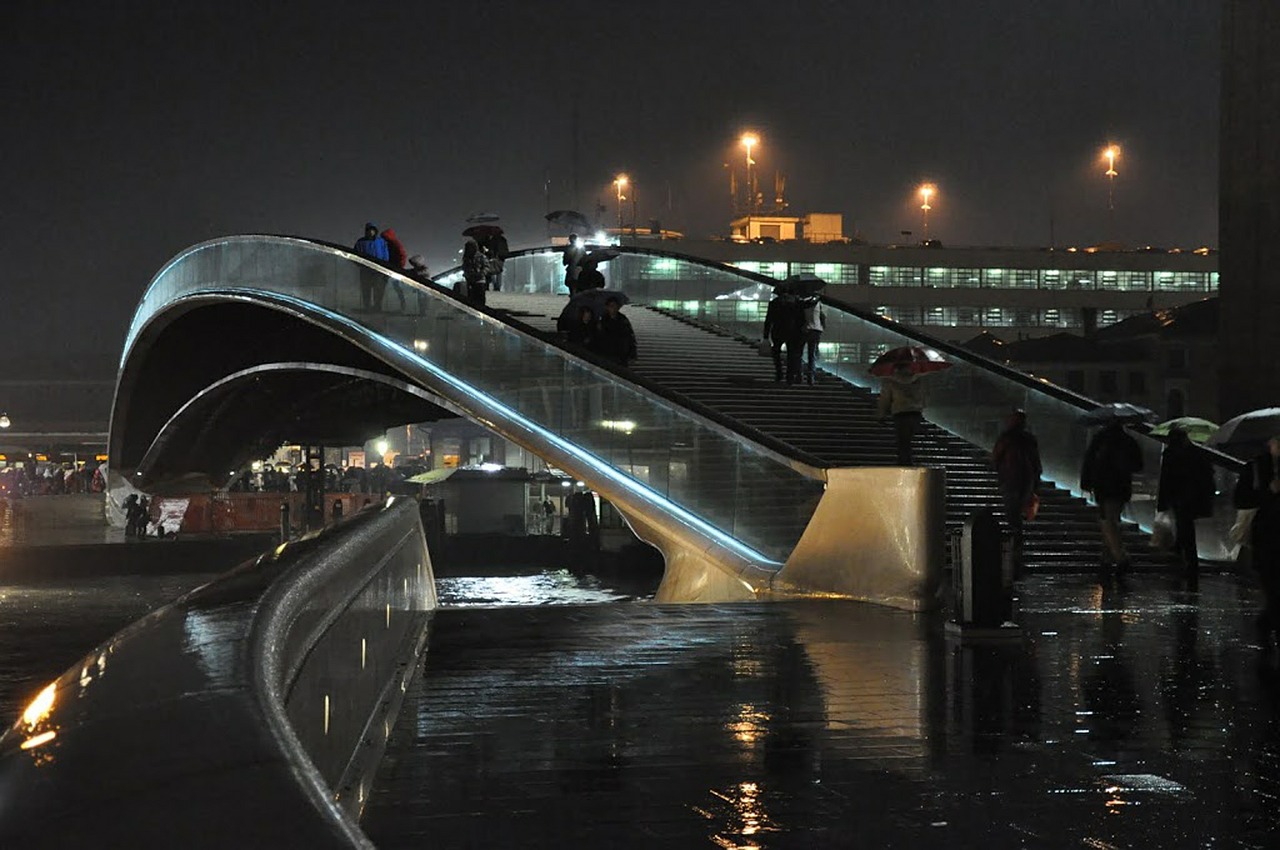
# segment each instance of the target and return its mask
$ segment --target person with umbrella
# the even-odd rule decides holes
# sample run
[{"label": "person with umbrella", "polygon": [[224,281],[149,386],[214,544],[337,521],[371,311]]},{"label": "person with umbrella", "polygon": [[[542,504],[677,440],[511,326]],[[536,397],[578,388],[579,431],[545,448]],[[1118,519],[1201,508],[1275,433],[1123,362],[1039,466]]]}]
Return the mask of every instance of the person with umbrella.
[{"label": "person with umbrella", "polygon": [[1130,562],[1121,537],[1120,520],[1124,507],[1132,496],[1132,476],[1143,469],[1143,457],[1137,442],[1125,429],[1126,418],[1114,417],[1091,440],[1084,454],[1080,476],[1080,489],[1092,493],[1100,513],[1100,526],[1104,545],[1103,566],[1112,566],[1118,577],[1128,570]]},{"label": "person with umbrella", "polygon": [[1036,499],[1036,492],[1043,470],[1036,437],[1028,430],[1026,412],[1019,409],[1010,413],[1006,428],[997,439],[992,451],[992,462],[996,469],[999,489],[1012,540],[1015,573],[1023,568],[1023,522],[1030,512]]},{"label": "person with umbrella", "polygon": [[882,422],[892,415],[898,464],[904,466],[913,466],[912,439],[922,419],[925,405],[925,392],[920,373],[914,372],[909,362],[899,362],[894,366],[891,374],[883,378],[881,391],[877,405],[880,418]]},{"label": "person with umbrella", "polygon": [[598,333],[595,339],[595,349],[601,356],[615,361],[624,366],[639,355],[635,333],[627,317],[621,313],[621,298],[611,295],[605,299],[605,315],[599,320]]},{"label": "person with umbrella", "polygon": [[1182,560],[1186,578],[1191,585],[1198,581],[1199,566],[1195,524],[1195,519],[1212,516],[1215,488],[1212,466],[1202,451],[1192,444],[1187,432],[1178,426],[1169,428],[1167,444],[1162,453],[1157,495],[1157,511],[1171,511],[1174,517],[1175,539],[1175,551]]},{"label": "person with umbrella", "polygon": [[576,233],[569,233],[568,242],[561,260],[566,269],[565,284],[571,296],[578,291],[577,281],[581,270],[582,261],[585,255],[585,249]]},{"label": "person with umbrella", "polygon": [[483,246],[487,255],[488,266],[487,279],[488,288],[496,292],[500,291],[505,262],[509,252],[509,244],[501,228],[497,228],[495,232],[486,240]]},{"label": "person with umbrella", "polygon": [[804,316],[803,335],[803,345],[806,359],[805,370],[805,376],[807,384],[814,385],[816,376],[816,364],[821,336],[825,326],[825,320],[820,297],[815,294],[802,299],[801,304]]},{"label": "person with umbrella", "polygon": [[789,292],[783,291],[770,301],[766,311],[763,329],[763,337],[772,341],[772,355],[775,371],[775,382],[783,383],[782,351],[786,349],[786,385],[799,384],[801,371],[804,319],[803,310],[797,298]]},{"label": "person with umbrella", "polygon": [[1250,530],[1254,565],[1258,572],[1266,606],[1259,618],[1259,630],[1264,646],[1276,646],[1280,631],[1280,430],[1267,441],[1264,451],[1254,458],[1245,474],[1249,476],[1251,502],[1256,508]]},{"label": "person with umbrella", "polygon": [[467,301],[473,305],[484,306],[487,268],[487,261],[477,241],[469,236],[464,244],[462,265]]}]

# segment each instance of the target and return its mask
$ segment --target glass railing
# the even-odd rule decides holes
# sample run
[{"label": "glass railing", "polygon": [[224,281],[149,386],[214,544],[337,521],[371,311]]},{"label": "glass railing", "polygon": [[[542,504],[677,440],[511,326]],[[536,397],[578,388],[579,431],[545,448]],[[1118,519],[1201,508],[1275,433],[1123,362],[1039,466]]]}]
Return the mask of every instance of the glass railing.
[{"label": "glass railing", "polygon": [[[517,329],[440,291],[369,266],[343,250],[289,237],[230,237],[196,246],[175,259],[156,276],[136,311],[125,348],[125,357],[145,324],[174,300],[202,293],[259,297],[351,330],[354,337],[371,334],[375,345],[393,350],[395,361],[481,422],[507,418],[639,498],[656,501],[665,510],[724,544],[755,561],[782,563],[798,541],[822,492],[822,481],[786,457],[588,361]],[[557,253],[528,260],[528,283],[560,267]],[[508,261],[508,273],[521,271],[522,263]],[[407,296],[401,309],[396,286]]]},{"label": "glass railing", "polygon": [[[909,328],[827,298],[824,302],[826,326],[820,347],[823,368],[860,387],[878,391],[880,382],[869,374],[869,365],[881,354],[894,347],[923,344],[939,349],[954,366],[927,377],[927,419],[987,451],[991,450],[1012,408],[1025,409],[1031,430],[1038,436],[1046,478],[1080,496],[1080,462],[1094,430],[1079,423],[1080,417],[1098,403],[1046,381],[1013,370]],[[702,299],[671,298],[654,300],[652,305],[714,324],[746,337],[759,338],[768,301],[738,298]],[[1215,466],[1218,489],[1213,518],[1200,521],[1198,539],[1203,557],[1225,560],[1234,558],[1236,550],[1225,535],[1235,519],[1231,499],[1239,461],[1205,448]],[[1134,495],[1125,516],[1149,530],[1154,515],[1161,453],[1165,444],[1137,430],[1133,432],[1143,451],[1144,470],[1134,478]]]}]

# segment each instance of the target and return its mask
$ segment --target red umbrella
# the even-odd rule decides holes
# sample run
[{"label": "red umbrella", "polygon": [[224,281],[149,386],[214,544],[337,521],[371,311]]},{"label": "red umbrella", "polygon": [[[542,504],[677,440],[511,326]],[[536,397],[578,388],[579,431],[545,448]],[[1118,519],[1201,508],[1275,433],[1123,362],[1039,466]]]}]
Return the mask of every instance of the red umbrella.
[{"label": "red umbrella", "polygon": [[872,375],[882,377],[892,375],[899,366],[906,365],[912,374],[921,374],[939,371],[949,368],[953,365],[934,349],[921,346],[904,346],[889,350],[876,359],[869,370]]}]

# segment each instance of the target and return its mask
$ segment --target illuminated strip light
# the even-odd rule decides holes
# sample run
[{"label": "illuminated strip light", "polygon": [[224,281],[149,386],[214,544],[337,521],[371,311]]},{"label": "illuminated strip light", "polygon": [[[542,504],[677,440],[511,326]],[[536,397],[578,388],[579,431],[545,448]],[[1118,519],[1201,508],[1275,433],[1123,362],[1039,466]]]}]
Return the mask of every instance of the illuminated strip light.
[{"label": "illuminated strip light", "polygon": [[255,294],[269,299],[290,303],[306,311],[316,312],[346,327],[368,335],[376,342],[396,355],[416,362],[438,379],[471,397],[478,399],[584,463],[615,483],[661,506],[687,524],[740,555],[781,569],[782,563],[768,557],[721,530],[645,485],[621,473],[590,452],[550,431],[494,398],[452,375],[442,368],[376,331],[330,309],[290,295],[247,287],[236,287],[234,292]]}]

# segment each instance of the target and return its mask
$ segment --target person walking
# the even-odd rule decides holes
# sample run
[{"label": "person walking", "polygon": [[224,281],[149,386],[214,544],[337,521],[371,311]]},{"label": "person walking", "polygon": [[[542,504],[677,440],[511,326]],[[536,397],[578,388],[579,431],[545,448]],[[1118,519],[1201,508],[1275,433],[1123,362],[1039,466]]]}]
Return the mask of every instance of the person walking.
[{"label": "person walking", "polygon": [[992,452],[992,461],[995,468],[1004,511],[1010,530],[1015,576],[1024,568],[1024,520],[1037,497],[1036,493],[1043,470],[1036,437],[1028,430],[1026,412],[1016,409],[1008,418],[1005,429],[997,439]]},{"label": "person walking", "polygon": [[782,293],[769,302],[764,322],[763,336],[771,341],[776,383],[783,383],[783,349],[786,353],[786,384],[791,386],[800,382],[804,320],[803,311],[797,299],[789,293]]},{"label": "person walking", "polygon": [[621,311],[621,299],[610,295],[605,302],[605,313],[599,320],[599,332],[595,340],[597,353],[624,366],[639,355],[635,333],[629,320]]},{"label": "person walking", "polygon": [[509,244],[504,234],[499,231],[492,234],[486,241],[484,247],[487,258],[487,285],[490,290],[496,292],[501,290],[502,278],[506,259],[509,253]]},{"label": "person walking", "polygon": [[1100,513],[1100,525],[1104,546],[1103,565],[1112,567],[1118,576],[1129,570],[1130,560],[1124,547],[1120,531],[1120,522],[1122,511],[1132,495],[1132,476],[1143,469],[1142,453],[1135,439],[1125,431],[1123,420],[1114,420],[1101,429],[1091,440],[1085,452],[1080,475],[1080,489],[1092,493]]},{"label": "person walking", "polygon": [[913,373],[908,364],[901,363],[894,367],[893,373],[882,380],[882,387],[878,402],[878,412],[882,422],[892,415],[898,464],[904,466],[914,465],[912,446],[914,435],[920,424],[925,403],[925,393],[921,376]]},{"label": "person walking", "polygon": [[475,239],[468,238],[464,244],[462,267],[466,291],[466,300],[473,305],[484,306],[487,268],[487,262],[483,252]]},{"label": "person walking", "polygon": [[566,337],[569,342],[594,350],[596,344],[595,340],[599,333],[598,323],[592,307],[583,305],[577,311],[576,321],[569,322],[565,329]]},{"label": "person walking", "polygon": [[1170,429],[1169,440],[1162,454],[1157,496],[1157,511],[1171,511],[1174,517],[1175,537],[1175,552],[1180,557],[1187,580],[1194,585],[1198,580],[1199,566],[1195,519],[1212,516],[1215,487],[1212,466],[1204,454],[1193,445],[1185,431],[1175,427]]},{"label": "person walking", "polygon": [[[387,245],[389,257],[388,266],[394,271],[404,274],[407,260],[407,251],[392,228],[386,228],[381,235]],[[404,314],[406,302],[404,290],[401,284],[393,278],[389,278],[392,290],[398,298],[400,312]]]},{"label": "person walking", "polygon": [[[367,311],[380,310],[387,277],[371,267],[360,266],[360,287],[362,308]],[[378,227],[373,222],[366,222],[364,236],[356,241],[354,249],[357,254],[383,264],[390,260],[389,248],[385,240],[380,236]]]},{"label": "person walking", "polygon": [[824,329],[825,321],[820,297],[815,295],[802,301],[804,320],[802,335],[803,347],[806,355],[805,378],[808,385],[814,385],[816,376],[816,363],[821,335]]},{"label": "person walking", "polygon": [[[409,265],[408,276],[425,287],[433,284],[429,269],[422,255],[416,254],[408,259]],[[418,316],[426,315],[428,296],[424,290],[417,290],[417,298]]]},{"label": "person walking", "polygon": [[564,284],[569,291],[570,297],[578,291],[577,281],[581,270],[582,261],[585,256],[585,249],[576,233],[571,233],[568,238],[568,242],[561,261],[565,268],[565,279]]},{"label": "person walking", "polygon": [[1269,439],[1264,451],[1251,462],[1249,472],[1252,480],[1253,502],[1258,508],[1251,525],[1254,567],[1258,572],[1264,598],[1264,610],[1259,619],[1260,637],[1267,648],[1277,646],[1280,635],[1280,433]]}]

